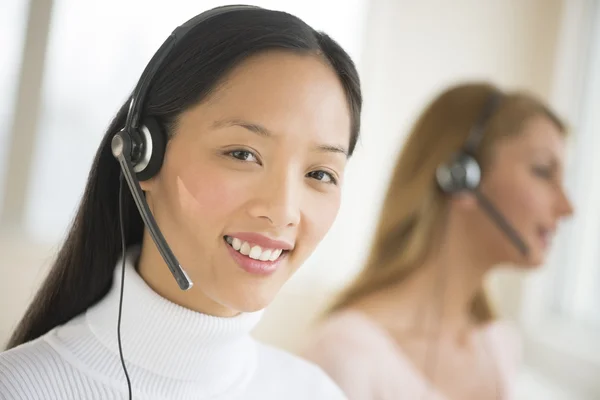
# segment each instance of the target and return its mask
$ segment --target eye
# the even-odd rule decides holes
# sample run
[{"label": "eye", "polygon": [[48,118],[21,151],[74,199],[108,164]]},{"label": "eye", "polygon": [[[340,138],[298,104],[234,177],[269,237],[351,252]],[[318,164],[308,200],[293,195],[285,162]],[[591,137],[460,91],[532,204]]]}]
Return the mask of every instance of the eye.
[{"label": "eye", "polygon": [[325,183],[337,185],[337,181],[335,177],[331,173],[321,170],[316,170],[318,171],[313,171],[308,173],[307,176],[318,181]]},{"label": "eye", "polygon": [[247,162],[253,162],[260,163],[258,162],[258,158],[253,152],[246,150],[240,150],[242,149],[238,150],[229,151],[225,154],[237,160]]},{"label": "eye", "polygon": [[533,169],[534,174],[544,179],[551,179],[552,177],[552,172],[551,168],[544,166],[534,166]]}]

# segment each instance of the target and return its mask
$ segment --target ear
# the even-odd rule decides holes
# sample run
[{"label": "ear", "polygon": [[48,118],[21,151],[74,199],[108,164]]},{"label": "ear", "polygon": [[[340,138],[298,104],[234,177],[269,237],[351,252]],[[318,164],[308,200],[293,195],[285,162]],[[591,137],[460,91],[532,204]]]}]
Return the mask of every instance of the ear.
[{"label": "ear", "polygon": [[472,192],[468,191],[464,191],[459,193],[454,194],[451,200],[452,205],[459,209],[467,211],[467,210],[471,210],[477,207],[477,201],[476,197]]},{"label": "ear", "polygon": [[156,181],[156,177],[154,177],[147,180],[141,181],[139,181],[140,186],[143,192],[151,192],[154,186]]}]

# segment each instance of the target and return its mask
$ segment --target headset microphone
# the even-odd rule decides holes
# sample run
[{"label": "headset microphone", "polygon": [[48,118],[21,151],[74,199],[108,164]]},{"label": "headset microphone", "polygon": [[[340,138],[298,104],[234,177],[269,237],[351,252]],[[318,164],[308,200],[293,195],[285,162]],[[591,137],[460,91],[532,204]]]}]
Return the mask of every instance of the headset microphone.
[{"label": "headset microphone", "polygon": [[519,250],[523,256],[527,256],[529,251],[528,247],[517,232],[485,195],[480,190],[476,189],[473,192],[482,208],[508,237]]},{"label": "headset microphone", "polygon": [[436,171],[436,178],[438,185],[443,192],[450,194],[467,191],[473,193],[482,209],[505,234],[524,256],[528,255],[529,249],[525,242],[508,221],[493,204],[479,189],[481,178],[481,166],[475,157],[476,151],[482,138],[487,122],[498,107],[502,96],[495,90],[491,95],[480,117],[472,129],[464,147],[459,153],[454,156],[450,162],[440,165]]},{"label": "headset microphone", "polygon": [[138,181],[134,176],[134,171],[130,161],[125,154],[130,154],[130,150],[132,146],[130,137],[118,134],[113,137],[111,145],[113,154],[119,162],[122,172],[124,178],[131,190],[132,195],[143,220],[162,257],[165,259],[166,263],[181,289],[186,290],[192,287],[193,283],[180,265],[167,243],[149,209],[148,204]]}]

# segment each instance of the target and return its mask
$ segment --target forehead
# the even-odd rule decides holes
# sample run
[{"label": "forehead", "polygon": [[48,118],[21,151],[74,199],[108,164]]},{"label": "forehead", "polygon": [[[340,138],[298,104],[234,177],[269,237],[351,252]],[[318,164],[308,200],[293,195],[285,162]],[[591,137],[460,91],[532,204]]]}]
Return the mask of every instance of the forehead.
[{"label": "forehead", "polygon": [[320,56],[279,51],[272,51],[251,57],[233,69],[207,101],[189,112],[190,122],[204,120],[214,121],[233,117],[262,125],[277,135],[291,135],[314,140],[334,142],[348,146],[351,126],[350,112],[345,92],[335,71]]},{"label": "forehead", "polygon": [[521,158],[526,157],[530,158],[538,155],[541,156],[552,157],[555,161],[562,164],[564,160],[566,147],[565,136],[553,122],[549,118],[542,116],[535,116],[527,120],[519,134],[509,137],[504,143],[500,143],[499,152],[504,153],[508,156]]}]

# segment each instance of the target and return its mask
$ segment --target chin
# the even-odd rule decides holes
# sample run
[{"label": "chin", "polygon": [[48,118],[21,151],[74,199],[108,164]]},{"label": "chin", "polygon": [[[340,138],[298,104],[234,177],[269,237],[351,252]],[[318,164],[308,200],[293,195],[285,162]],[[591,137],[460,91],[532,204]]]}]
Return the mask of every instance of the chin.
[{"label": "chin", "polygon": [[276,297],[284,285],[291,277],[295,271],[294,267],[295,263],[287,257],[283,257],[280,263],[274,264],[274,268],[263,272],[257,272],[249,267],[249,271],[245,270],[238,265],[234,265],[231,273],[218,280],[223,284],[218,291],[213,293],[219,297],[219,302],[229,308],[242,312],[254,312],[262,310],[270,305]]},{"label": "chin", "polygon": [[232,276],[225,286],[222,286],[213,292],[211,297],[218,303],[230,309],[240,312],[256,312],[264,309],[270,305],[280,291],[284,283],[272,276],[261,281],[241,279]]},{"label": "chin", "polygon": [[251,292],[249,293],[238,293],[225,299],[222,299],[221,304],[222,304],[231,309],[241,312],[248,313],[261,311],[270,305],[277,293],[265,293]]},{"label": "chin", "polygon": [[526,270],[534,270],[540,268],[545,264],[546,260],[546,254],[542,254],[536,253],[531,254],[525,259],[521,258],[512,263],[519,267]]}]

